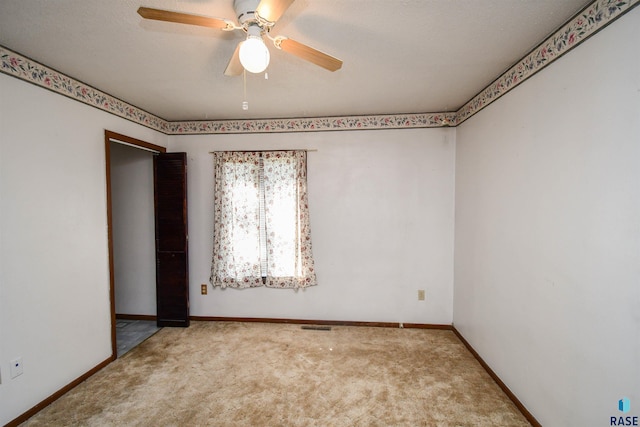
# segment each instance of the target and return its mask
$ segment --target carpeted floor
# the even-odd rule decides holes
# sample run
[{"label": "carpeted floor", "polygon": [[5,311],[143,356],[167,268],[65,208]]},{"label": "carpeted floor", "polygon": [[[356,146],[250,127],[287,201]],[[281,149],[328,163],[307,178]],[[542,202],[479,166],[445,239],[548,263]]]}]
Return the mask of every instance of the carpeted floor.
[{"label": "carpeted floor", "polygon": [[281,324],[218,322],[195,322],[187,329],[165,328],[143,343],[93,376],[23,424],[29,426],[399,426],[529,426],[528,422],[451,331],[437,330],[358,327],[332,327],[332,331],[306,330],[297,325]]}]

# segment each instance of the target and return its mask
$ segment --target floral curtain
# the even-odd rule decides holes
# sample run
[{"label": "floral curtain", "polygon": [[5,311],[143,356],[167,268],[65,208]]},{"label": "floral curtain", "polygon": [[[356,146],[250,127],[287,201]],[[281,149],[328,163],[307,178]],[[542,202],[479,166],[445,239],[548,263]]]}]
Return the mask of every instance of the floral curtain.
[{"label": "floral curtain", "polygon": [[214,192],[214,241],[211,282],[214,286],[244,288],[264,285],[277,288],[299,288],[317,285],[312,254],[310,229],[309,224],[305,151],[276,151],[272,152],[214,152],[215,187]]},{"label": "floral curtain", "polygon": [[214,203],[214,245],[211,283],[215,286],[244,288],[262,285],[260,266],[260,238],[258,201],[260,192],[259,179],[260,159],[258,153],[240,152],[214,152],[215,162],[214,170],[215,176]]}]

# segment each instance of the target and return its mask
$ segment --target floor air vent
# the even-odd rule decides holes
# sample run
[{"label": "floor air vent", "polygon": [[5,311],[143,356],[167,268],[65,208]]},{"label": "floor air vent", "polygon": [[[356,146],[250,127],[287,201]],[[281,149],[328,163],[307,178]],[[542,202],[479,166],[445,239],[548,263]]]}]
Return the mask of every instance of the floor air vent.
[{"label": "floor air vent", "polygon": [[321,326],[309,325],[305,325],[300,327],[302,328],[300,329],[309,330],[329,331],[331,331],[332,328],[329,326]]}]

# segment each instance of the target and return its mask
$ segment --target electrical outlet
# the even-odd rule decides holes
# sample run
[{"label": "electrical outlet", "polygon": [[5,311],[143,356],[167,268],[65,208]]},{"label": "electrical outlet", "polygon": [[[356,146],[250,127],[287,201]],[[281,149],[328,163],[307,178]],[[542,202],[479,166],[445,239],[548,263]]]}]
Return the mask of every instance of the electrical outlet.
[{"label": "electrical outlet", "polygon": [[11,363],[10,364],[10,373],[11,379],[13,379],[23,374],[23,364],[22,359],[23,358],[19,357],[9,362]]},{"label": "electrical outlet", "polygon": [[418,300],[420,301],[424,301],[425,299],[425,290],[418,290]]},{"label": "electrical outlet", "polygon": [[201,294],[203,295],[207,295],[208,289],[206,284],[201,284]]}]

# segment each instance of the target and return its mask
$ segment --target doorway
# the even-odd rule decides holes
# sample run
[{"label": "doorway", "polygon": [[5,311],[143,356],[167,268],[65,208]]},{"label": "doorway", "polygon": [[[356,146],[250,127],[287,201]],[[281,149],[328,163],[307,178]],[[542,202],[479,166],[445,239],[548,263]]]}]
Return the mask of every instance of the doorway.
[{"label": "doorway", "polygon": [[156,294],[154,196],[153,185],[153,158],[154,154],[167,152],[165,148],[109,131],[105,131],[109,257],[111,319],[112,361],[159,330],[155,325],[156,315]]}]

